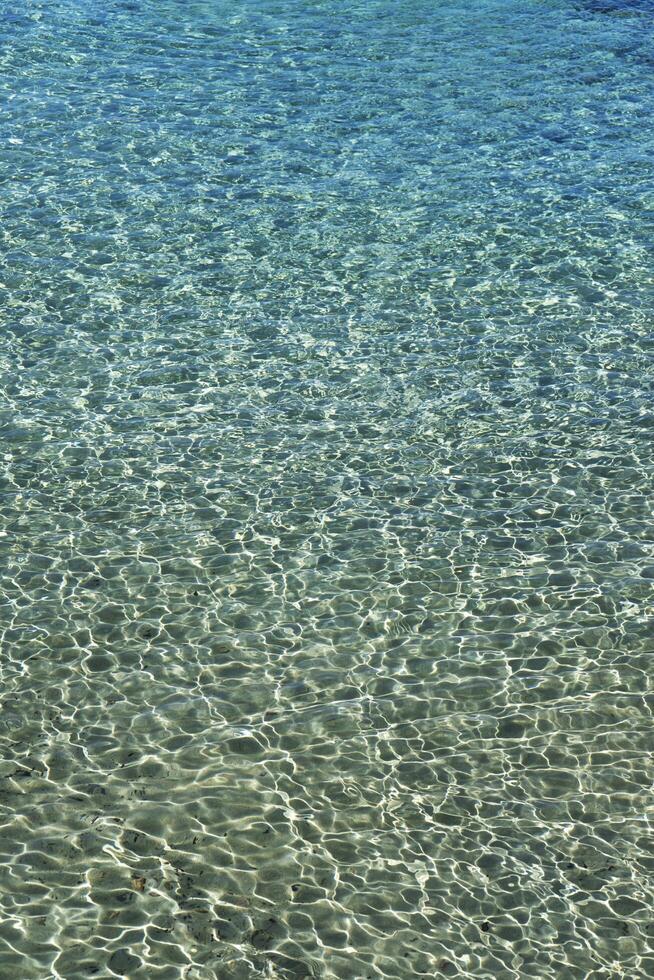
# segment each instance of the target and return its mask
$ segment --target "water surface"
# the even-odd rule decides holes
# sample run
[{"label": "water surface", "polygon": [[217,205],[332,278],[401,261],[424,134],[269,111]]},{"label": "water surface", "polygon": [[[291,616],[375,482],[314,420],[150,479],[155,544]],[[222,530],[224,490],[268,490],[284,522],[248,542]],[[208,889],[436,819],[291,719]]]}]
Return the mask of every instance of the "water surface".
[{"label": "water surface", "polygon": [[0,976],[25,980],[126,976],[134,980],[509,978],[613,980],[654,976],[652,656],[654,649],[653,397],[654,9],[648,2],[305,0],[0,0],[1,585]]}]

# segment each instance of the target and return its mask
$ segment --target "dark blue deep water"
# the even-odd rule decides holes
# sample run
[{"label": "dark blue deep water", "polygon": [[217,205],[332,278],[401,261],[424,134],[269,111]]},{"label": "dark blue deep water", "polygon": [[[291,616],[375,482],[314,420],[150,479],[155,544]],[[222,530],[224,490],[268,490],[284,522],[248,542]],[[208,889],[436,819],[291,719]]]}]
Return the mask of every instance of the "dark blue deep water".
[{"label": "dark blue deep water", "polygon": [[654,695],[654,4],[645,0],[233,0],[0,0],[0,977],[10,980],[307,980],[407,980],[446,977],[498,980],[633,980],[654,977]]}]

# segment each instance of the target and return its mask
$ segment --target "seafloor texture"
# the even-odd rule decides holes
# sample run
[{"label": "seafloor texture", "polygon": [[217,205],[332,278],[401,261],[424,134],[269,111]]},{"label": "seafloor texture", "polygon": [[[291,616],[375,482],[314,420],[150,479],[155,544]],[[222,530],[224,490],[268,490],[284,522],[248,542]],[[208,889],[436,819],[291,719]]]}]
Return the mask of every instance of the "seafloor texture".
[{"label": "seafloor texture", "polygon": [[654,573],[653,469],[654,7],[648,3],[481,0],[392,2],[169,0],[0,0],[2,389],[0,823],[0,977],[24,980],[126,976],[134,980],[509,978],[613,980],[654,976],[652,629]]}]

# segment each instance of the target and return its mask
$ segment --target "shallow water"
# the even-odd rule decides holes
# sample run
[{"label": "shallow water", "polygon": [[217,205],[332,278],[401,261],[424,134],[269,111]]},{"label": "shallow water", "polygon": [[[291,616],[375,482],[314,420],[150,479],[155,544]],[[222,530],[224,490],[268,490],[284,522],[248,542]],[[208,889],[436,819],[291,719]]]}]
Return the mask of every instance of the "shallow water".
[{"label": "shallow water", "polygon": [[0,2],[1,447],[0,977],[30,979],[128,976],[134,980],[469,977],[571,980],[654,976],[654,892],[652,676],[654,590],[653,405],[654,7],[647,3],[492,0],[429,2],[94,0]]}]

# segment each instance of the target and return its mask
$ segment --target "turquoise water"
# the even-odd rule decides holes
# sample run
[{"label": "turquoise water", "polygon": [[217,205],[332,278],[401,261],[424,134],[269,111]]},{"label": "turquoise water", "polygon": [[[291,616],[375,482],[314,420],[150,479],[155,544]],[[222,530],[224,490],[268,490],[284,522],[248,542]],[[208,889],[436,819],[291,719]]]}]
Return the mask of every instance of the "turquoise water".
[{"label": "turquoise water", "polygon": [[25,980],[127,977],[137,980],[463,977],[609,980],[654,977],[653,495],[654,5],[645,2],[479,1],[193,0],[0,0],[1,393],[0,600],[0,976]]}]

